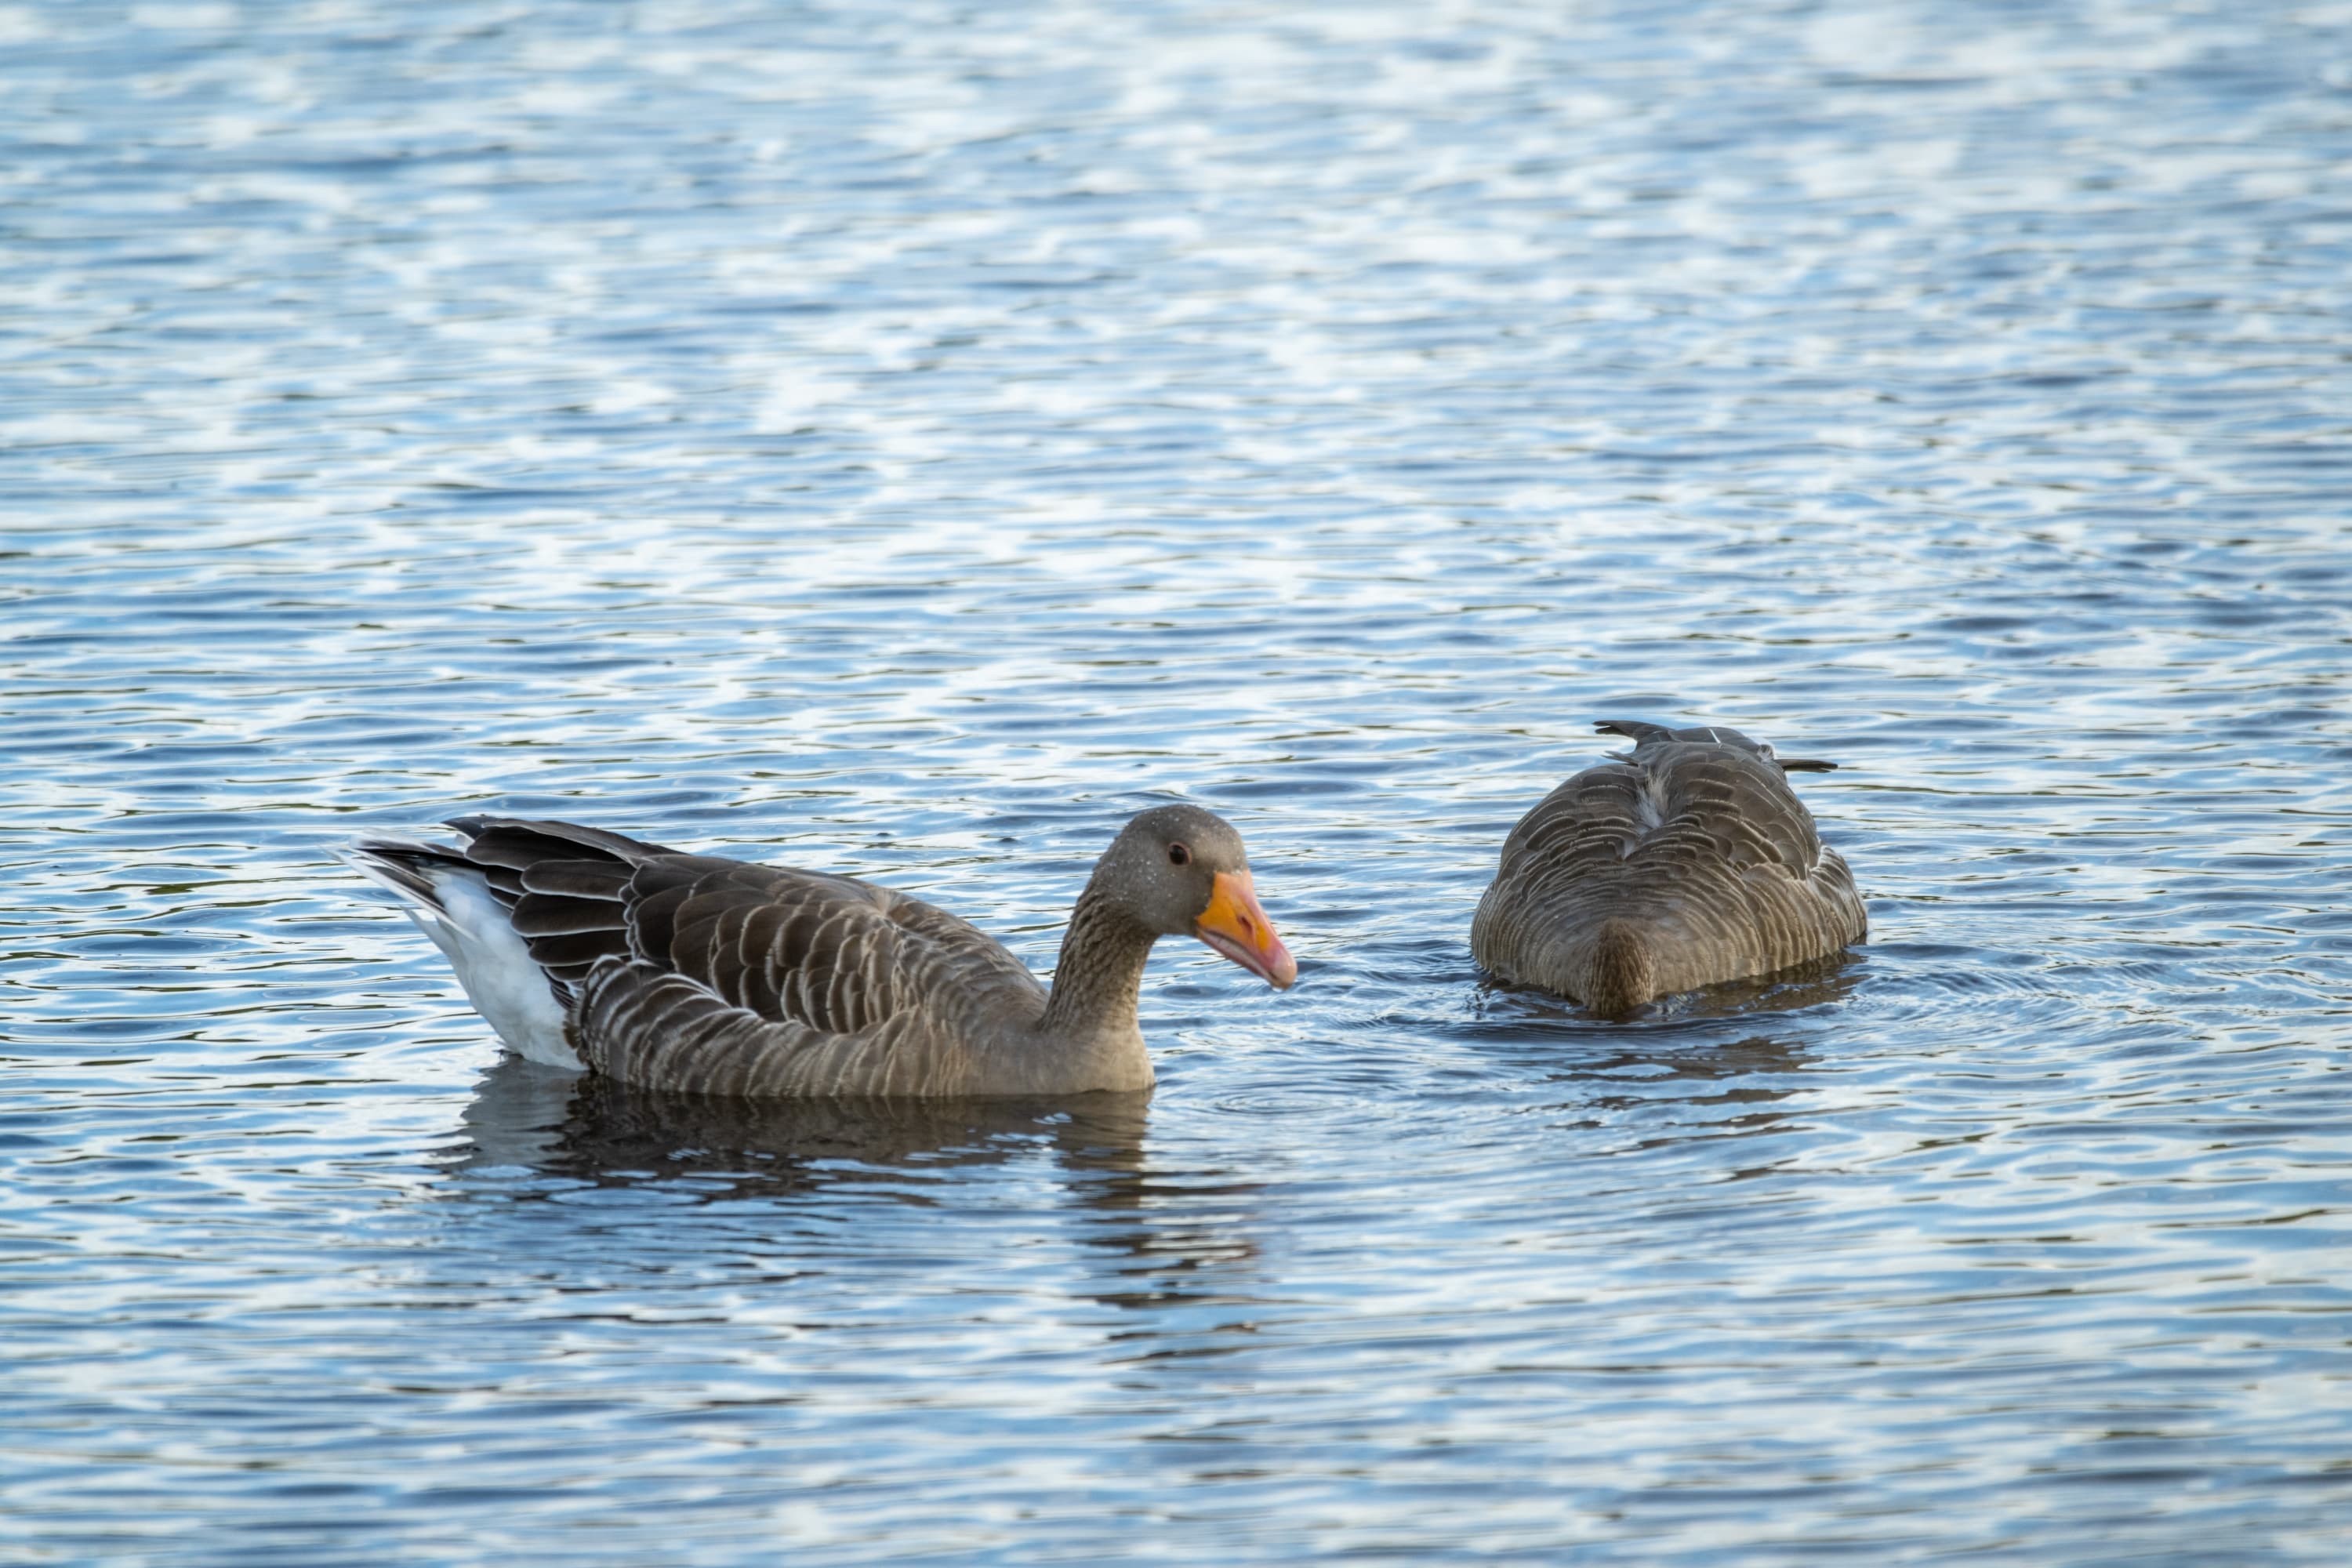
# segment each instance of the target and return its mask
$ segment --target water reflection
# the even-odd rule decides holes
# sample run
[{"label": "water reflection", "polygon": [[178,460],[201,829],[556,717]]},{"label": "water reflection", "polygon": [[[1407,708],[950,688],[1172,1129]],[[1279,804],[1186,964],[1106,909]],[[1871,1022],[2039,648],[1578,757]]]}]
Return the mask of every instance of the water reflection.
[{"label": "water reflection", "polygon": [[1132,1195],[1144,1180],[1143,1142],[1150,1095],[1102,1094],[1055,1100],[751,1100],[683,1094],[625,1084],[603,1076],[568,1073],[508,1056],[488,1072],[462,1119],[470,1139],[453,1162],[460,1171],[521,1167],[602,1185],[694,1181],[694,1190],[718,1195],[780,1195],[814,1191],[847,1174],[897,1168],[924,1172],[1001,1163],[1048,1149],[1060,1167],[1093,1189]]},{"label": "water reflection", "polygon": [[1761,1133],[1781,1126],[1792,1112],[1783,1105],[1801,1087],[1799,1076],[1814,1060],[1814,1053],[1798,1040],[1759,1035],[1727,1043],[1650,1040],[1543,1065],[1538,1076],[1548,1084],[1568,1087],[1572,1091],[1553,1108],[1576,1125],[1604,1126],[1638,1114],[1647,1129],[1629,1145],[1647,1151],[1697,1139]]},{"label": "water reflection", "polygon": [[1791,1013],[1839,1005],[1851,996],[1868,973],[1867,952],[1850,950],[1766,976],[1730,982],[1660,999],[1639,1009],[1623,1020],[1603,1020],[1568,1000],[1537,989],[1486,981],[1480,984],[1473,1029],[1509,1037],[1529,1034],[1650,1032],[1675,1032],[1719,1027],[1723,1022],[1764,1014]]},{"label": "water reflection", "polygon": [[[1867,971],[1856,955],[1843,954],[1767,979],[1736,983],[1654,1005],[1628,1023],[1601,1022],[1570,1003],[1538,993],[1486,986],[1478,998],[1479,1015],[1460,1031],[1478,1041],[1482,1060],[1560,1094],[1547,1106],[1566,1125],[1591,1129],[1630,1124],[1634,1133],[1625,1147],[1649,1151],[1689,1141],[1767,1132],[1787,1125],[1793,1111],[1784,1105],[1802,1086],[1802,1076],[1818,1058],[1818,1039],[1801,1026],[1804,1013],[1836,1010],[1860,984]],[[1776,1015],[1795,1027],[1758,1033],[1756,1024]]]},{"label": "water reflection", "polygon": [[1034,1191],[975,1183],[989,1170],[1010,1174],[1042,1158],[1054,1173],[1049,1210],[1079,1222],[1082,1238],[1108,1266],[1086,1293],[1107,1305],[1141,1309],[1177,1295],[1199,1299],[1183,1277],[1255,1258],[1256,1247],[1222,1218],[1204,1220],[1204,1207],[1222,1214],[1255,1189],[1216,1168],[1167,1169],[1147,1155],[1150,1094],[1100,1094],[1053,1100],[995,1100],[757,1101],[673,1093],[553,1069],[509,1056],[487,1072],[462,1119],[467,1138],[448,1158],[453,1172],[483,1176],[527,1171],[562,1185],[646,1190],[676,1203],[770,1201],[796,1207],[887,1204],[897,1209],[947,1210],[990,1205],[1034,1205]]}]

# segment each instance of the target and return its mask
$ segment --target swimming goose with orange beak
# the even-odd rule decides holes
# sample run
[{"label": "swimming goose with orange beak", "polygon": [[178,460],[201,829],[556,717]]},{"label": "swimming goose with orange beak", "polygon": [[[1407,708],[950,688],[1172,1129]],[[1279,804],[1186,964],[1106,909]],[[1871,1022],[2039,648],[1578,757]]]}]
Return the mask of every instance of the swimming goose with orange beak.
[{"label": "swimming goose with orange beak", "polygon": [[1191,935],[1279,990],[1295,984],[1298,968],[1258,900],[1239,833],[1220,817],[1192,805],[1162,805],[1136,816],[1106,849],[1075,906],[1050,989],[994,939],[927,902],[853,879],[688,854],[576,824],[482,816],[453,819],[461,845],[370,837],[352,847],[351,863],[387,889],[449,959],[467,995],[508,1045],[527,1058],[668,1090],[743,1096],[1037,1096],[1150,1089],[1154,1075],[1136,1012],[1146,960],[1160,936]]}]

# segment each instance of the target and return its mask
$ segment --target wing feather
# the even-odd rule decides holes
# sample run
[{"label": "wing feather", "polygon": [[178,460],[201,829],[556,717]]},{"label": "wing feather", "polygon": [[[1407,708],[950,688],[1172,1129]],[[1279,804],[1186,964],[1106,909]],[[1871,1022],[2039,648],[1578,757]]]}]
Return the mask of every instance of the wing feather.
[{"label": "wing feather", "polygon": [[793,914],[790,910],[771,901],[749,909],[738,936],[736,957],[741,975],[737,1002],[756,1015],[771,1017],[782,1016],[775,949]]},{"label": "wing feather", "polygon": [[536,962],[567,1001],[569,1039],[585,1063],[631,1082],[712,1094],[955,1093],[988,1081],[972,1043],[1042,1014],[1046,992],[1016,958],[971,925],[925,902],[844,878],[678,852],[578,825],[476,815],[451,823],[467,837],[462,858],[482,877]]},{"label": "wing feather", "polygon": [[557,896],[606,900],[618,903],[630,879],[630,868],[608,861],[542,861],[521,868],[519,874],[521,888],[528,892]]},{"label": "wing feather", "polygon": [[[1018,1016],[1043,1007],[1045,990],[1015,958],[968,923],[921,901],[841,878],[703,857],[665,855],[639,860],[621,894],[627,952],[605,954],[584,985],[574,1029],[583,1058],[629,1080],[710,1092],[934,1092],[967,1047],[961,1013],[996,1008]],[[730,1053],[758,1059],[728,1064]]]}]

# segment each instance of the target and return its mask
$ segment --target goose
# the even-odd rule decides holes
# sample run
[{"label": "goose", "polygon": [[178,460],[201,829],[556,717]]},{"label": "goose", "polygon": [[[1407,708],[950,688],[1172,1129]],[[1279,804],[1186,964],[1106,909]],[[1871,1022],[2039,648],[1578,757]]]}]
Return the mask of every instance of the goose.
[{"label": "goose", "polygon": [[1834,953],[1866,936],[1866,917],[1845,860],[1821,841],[1814,821],[1784,776],[1790,772],[1832,772],[1833,762],[1777,758],[1770,745],[1720,725],[1677,729],[1635,721],[1600,721],[1596,731],[1632,739],[1634,747],[1570,778],[1523,816],[1509,834],[1472,927],[1475,961],[1500,980],[1560,993],[1604,1016],[1621,1017],[1657,997],[1727,981],[1760,976]]},{"label": "goose", "polygon": [[1280,990],[1295,983],[1297,967],[1257,900],[1240,834],[1219,816],[1185,804],[1137,815],[1105,850],[1074,908],[1049,991],[1009,951],[965,921],[917,899],[854,879],[690,854],[574,823],[478,815],[450,819],[461,845],[370,836],[346,851],[353,868],[399,896],[402,907],[449,960],[468,998],[506,1044],[532,1061],[585,1069],[648,1089],[726,1096],[1044,1096],[1150,1089],[1154,1073],[1136,1016],[1139,985],[1150,948],[1160,935],[1192,935]]}]

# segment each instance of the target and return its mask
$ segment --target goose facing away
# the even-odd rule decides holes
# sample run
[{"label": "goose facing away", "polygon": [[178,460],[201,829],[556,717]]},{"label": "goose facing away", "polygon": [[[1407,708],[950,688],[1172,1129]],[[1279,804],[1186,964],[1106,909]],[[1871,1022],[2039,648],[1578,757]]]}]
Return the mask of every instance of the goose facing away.
[{"label": "goose facing away", "polygon": [[1501,979],[1558,992],[1606,1016],[1621,1016],[1660,996],[1717,983],[1763,975],[1832,954],[1866,936],[1866,918],[1846,862],[1821,840],[1812,818],[1784,776],[1789,772],[1831,772],[1832,762],[1777,758],[1770,745],[1722,727],[1675,729],[1633,721],[1608,721],[1596,730],[1633,739],[1635,746],[1565,781],[1515,825],[1474,921],[1471,944],[1477,963]]},{"label": "goose facing away", "polygon": [[1240,835],[1223,819],[1192,805],[1167,805],[1136,816],[1103,854],[1072,912],[1050,991],[1005,949],[968,923],[919,900],[848,878],[693,855],[576,824],[479,816],[452,819],[462,846],[364,837],[349,851],[355,868],[401,896],[404,908],[449,959],[468,997],[509,1047],[533,1060],[597,1071],[635,1085],[696,1093],[771,1097],[1053,1095],[1149,1089],[1154,1075],[1136,1016],[1139,984],[1150,947],[1160,935],[1192,935],[1280,990],[1293,984],[1297,968],[1256,899]]}]

